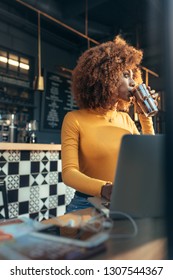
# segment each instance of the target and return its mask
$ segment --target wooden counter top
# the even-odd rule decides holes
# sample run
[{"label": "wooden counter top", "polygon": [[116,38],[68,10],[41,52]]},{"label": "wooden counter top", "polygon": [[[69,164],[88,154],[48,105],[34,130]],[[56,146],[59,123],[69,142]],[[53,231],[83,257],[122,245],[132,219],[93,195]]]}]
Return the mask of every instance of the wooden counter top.
[{"label": "wooden counter top", "polygon": [[9,143],[1,142],[0,145],[0,150],[31,150],[35,151],[39,150],[52,151],[61,151],[61,144],[43,144],[39,143],[35,144],[25,143]]}]

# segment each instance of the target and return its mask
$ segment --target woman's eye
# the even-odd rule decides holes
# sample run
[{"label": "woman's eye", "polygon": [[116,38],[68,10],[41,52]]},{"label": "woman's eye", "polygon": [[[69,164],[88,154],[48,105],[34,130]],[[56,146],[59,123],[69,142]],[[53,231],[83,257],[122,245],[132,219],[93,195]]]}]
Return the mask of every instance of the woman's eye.
[{"label": "woman's eye", "polygon": [[128,78],[129,77],[129,73],[125,73],[123,74],[125,78]]}]

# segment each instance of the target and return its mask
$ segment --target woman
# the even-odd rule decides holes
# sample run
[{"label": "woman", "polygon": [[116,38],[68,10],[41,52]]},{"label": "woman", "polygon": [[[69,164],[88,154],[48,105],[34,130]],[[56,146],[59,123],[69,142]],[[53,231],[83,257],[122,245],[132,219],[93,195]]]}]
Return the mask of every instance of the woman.
[{"label": "woman", "polygon": [[[127,42],[118,35],[114,41],[101,44],[86,51],[81,56],[73,72],[72,87],[72,91],[75,99],[80,109],[67,113],[64,119],[62,127],[62,175],[64,183],[69,186],[73,187],[76,191],[74,198],[67,208],[67,212],[85,208],[91,206],[87,200],[88,196],[101,196],[110,199],[118,155],[122,136],[126,134],[139,134],[137,127],[126,111],[127,111],[132,101],[130,90],[137,84],[142,83],[141,73],[139,67],[143,55],[142,52],[127,44]],[[152,119],[140,113],[139,118],[143,134],[154,134]]]}]

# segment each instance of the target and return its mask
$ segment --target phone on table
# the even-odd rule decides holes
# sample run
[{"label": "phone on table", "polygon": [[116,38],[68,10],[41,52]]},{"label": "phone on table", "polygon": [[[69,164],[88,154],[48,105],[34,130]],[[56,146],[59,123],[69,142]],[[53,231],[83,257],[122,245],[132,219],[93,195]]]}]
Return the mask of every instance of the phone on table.
[{"label": "phone on table", "polygon": [[37,237],[61,242],[67,244],[71,244],[76,245],[81,247],[90,248],[95,247],[103,243],[109,238],[109,234],[106,232],[98,232],[91,229],[85,228],[86,227],[80,228],[67,226],[55,225],[51,225],[44,228],[31,233],[31,235]]}]

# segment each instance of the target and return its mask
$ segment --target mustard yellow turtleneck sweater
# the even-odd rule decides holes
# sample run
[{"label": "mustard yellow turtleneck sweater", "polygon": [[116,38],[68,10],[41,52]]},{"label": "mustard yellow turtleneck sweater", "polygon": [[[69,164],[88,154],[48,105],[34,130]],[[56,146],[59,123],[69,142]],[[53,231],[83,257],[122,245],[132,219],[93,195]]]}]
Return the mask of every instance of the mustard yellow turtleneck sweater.
[{"label": "mustard yellow turtleneck sweater", "polygon": [[[105,115],[84,109],[67,113],[63,121],[61,138],[62,146],[62,177],[63,181],[66,185],[70,186],[83,193],[95,196],[100,196],[101,187],[108,182],[113,182],[114,180],[115,173],[118,155],[122,136],[126,134],[139,134],[134,122],[127,113],[122,112],[110,111]],[[142,126],[142,134],[154,134],[152,119],[148,118],[143,115],[139,115],[139,119]],[[111,117],[111,123],[109,121]]]}]

